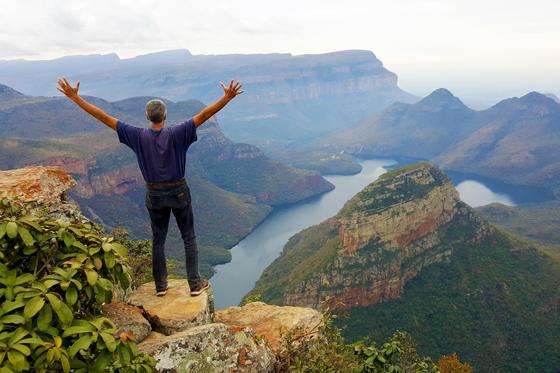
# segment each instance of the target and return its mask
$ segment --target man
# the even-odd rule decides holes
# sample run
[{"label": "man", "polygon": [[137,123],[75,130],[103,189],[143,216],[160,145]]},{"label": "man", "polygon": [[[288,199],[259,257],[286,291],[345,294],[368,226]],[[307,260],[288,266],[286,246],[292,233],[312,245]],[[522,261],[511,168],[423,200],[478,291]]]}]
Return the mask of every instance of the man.
[{"label": "man", "polygon": [[167,287],[167,271],[164,251],[164,247],[171,211],[174,215],[184,243],[188,281],[191,295],[196,297],[209,287],[208,280],[201,278],[198,269],[198,252],[195,237],[190,191],[184,178],[185,172],[186,152],[190,145],[197,140],[196,129],[220,110],[231,100],[243,92],[241,83],[232,81],[227,87],[220,83],[224,91],[224,96],[195,116],[180,124],[169,127],[164,126],[167,115],[165,103],[160,100],[150,100],[146,106],[146,116],[151,123],[150,128],[142,128],[131,126],[111,116],[78,95],[80,83],[73,87],[66,78],[58,80],[57,89],[88,113],[118,133],[119,141],[129,147],[135,152],[140,169],[147,185],[146,204],[150,217],[153,236],[152,256],[153,272],[157,296],[166,295]]}]

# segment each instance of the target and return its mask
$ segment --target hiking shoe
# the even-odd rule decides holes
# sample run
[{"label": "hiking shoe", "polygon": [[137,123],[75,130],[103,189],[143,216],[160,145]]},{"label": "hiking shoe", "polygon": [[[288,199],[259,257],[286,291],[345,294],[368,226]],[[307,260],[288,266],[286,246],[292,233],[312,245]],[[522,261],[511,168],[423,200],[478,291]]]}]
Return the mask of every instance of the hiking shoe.
[{"label": "hiking shoe", "polygon": [[166,295],[167,291],[167,288],[162,290],[157,290],[156,292],[156,296],[160,297]]},{"label": "hiking shoe", "polygon": [[189,283],[190,291],[190,295],[193,296],[197,296],[199,295],[209,288],[210,285],[207,279],[201,279],[199,280],[193,284]]}]

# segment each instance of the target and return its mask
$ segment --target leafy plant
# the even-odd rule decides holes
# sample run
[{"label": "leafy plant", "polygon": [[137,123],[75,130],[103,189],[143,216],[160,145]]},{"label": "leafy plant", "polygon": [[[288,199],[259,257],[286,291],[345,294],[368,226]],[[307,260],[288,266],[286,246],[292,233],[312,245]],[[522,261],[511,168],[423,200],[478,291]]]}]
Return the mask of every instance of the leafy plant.
[{"label": "leafy plant", "polygon": [[100,305],[112,299],[113,283],[127,289],[131,280],[128,268],[125,263],[126,248],[111,237],[104,236],[98,227],[88,222],[78,223],[60,220],[44,215],[26,213],[24,206],[14,201],[2,200],[0,206],[0,318],[0,373],[25,371],[42,372],[106,372],[151,372],[154,365],[153,359],[139,352],[134,342],[122,336],[115,335],[116,329],[110,320],[101,316]]}]

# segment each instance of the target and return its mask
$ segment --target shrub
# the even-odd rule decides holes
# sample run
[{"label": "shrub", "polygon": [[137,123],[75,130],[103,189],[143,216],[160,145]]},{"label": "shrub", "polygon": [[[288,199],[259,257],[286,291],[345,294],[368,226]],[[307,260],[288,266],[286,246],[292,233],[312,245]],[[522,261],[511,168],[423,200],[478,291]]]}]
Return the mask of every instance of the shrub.
[{"label": "shrub", "polygon": [[441,373],[473,373],[473,368],[467,363],[462,363],[459,359],[456,353],[452,353],[451,355],[442,355],[439,359],[438,363],[439,367]]},{"label": "shrub", "polygon": [[100,305],[112,299],[113,282],[127,289],[131,281],[129,271],[124,262],[126,248],[109,237],[104,236],[98,227],[88,222],[72,223],[43,215],[26,213],[24,206],[4,199],[0,203],[0,320],[0,373],[25,371],[42,372],[106,372],[150,372],[155,363],[153,359],[139,352],[135,343],[129,340],[125,333],[115,336],[115,327],[110,320],[101,315]]},{"label": "shrub", "polygon": [[341,329],[333,325],[334,316],[329,313],[324,313],[324,324],[320,326],[317,338],[309,338],[309,333],[299,335],[297,331],[284,336],[284,347],[287,353],[281,358],[277,368],[278,373],[284,371],[307,373],[321,372],[374,373],[439,373],[438,366],[428,358],[419,357],[415,343],[408,333],[398,331],[386,342],[379,348],[365,339],[353,344],[347,344],[342,336]]}]

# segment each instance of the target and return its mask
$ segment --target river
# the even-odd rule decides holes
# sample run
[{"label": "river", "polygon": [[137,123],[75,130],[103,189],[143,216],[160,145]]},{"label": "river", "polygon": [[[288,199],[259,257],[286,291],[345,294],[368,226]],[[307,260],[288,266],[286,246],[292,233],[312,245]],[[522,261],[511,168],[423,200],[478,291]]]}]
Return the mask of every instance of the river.
[{"label": "river", "polygon": [[[318,197],[275,210],[251,233],[238,244],[231,249],[232,261],[226,264],[215,267],[216,273],[211,279],[215,297],[215,306],[219,309],[238,304],[244,295],[251,290],[264,269],[280,254],[285,244],[291,236],[305,228],[319,223],[336,214],[345,202],[389,169],[397,165],[396,161],[384,159],[361,160],[362,170],[359,174],[346,176],[336,175],[324,177],[335,185],[335,189]],[[534,202],[540,191],[495,182],[457,173],[449,173],[463,201],[474,207],[494,202],[498,202],[508,205],[513,205],[517,203]]]}]

